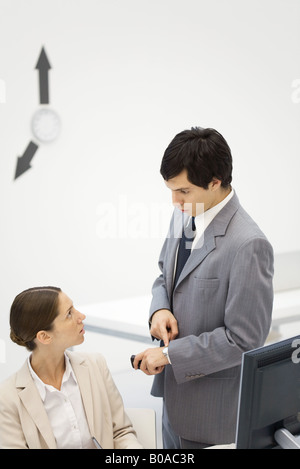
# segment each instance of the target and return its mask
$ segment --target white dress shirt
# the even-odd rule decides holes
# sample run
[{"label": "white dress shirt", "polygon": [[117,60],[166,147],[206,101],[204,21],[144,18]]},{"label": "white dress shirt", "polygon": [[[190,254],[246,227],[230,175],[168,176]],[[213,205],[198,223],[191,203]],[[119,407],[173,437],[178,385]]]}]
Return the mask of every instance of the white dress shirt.
[{"label": "white dress shirt", "polygon": [[[224,207],[234,195],[234,190],[232,189],[230,193],[219,203],[206,211],[195,217],[196,235],[192,243],[191,250],[191,254],[194,249],[199,249],[203,246],[204,242],[204,233],[209,224],[211,223],[214,218]],[[173,282],[176,274],[177,260],[178,250],[179,246],[178,246],[176,251],[173,276]],[[191,217],[188,217],[186,223],[186,227],[190,224]]]},{"label": "white dress shirt", "polygon": [[44,383],[37,375],[31,367],[30,358],[28,356],[28,366],[31,374],[42,400],[51,425],[58,449],[84,449],[95,448],[89,430],[78,384],[69,359],[65,353],[65,369],[60,390],[57,389],[50,385]]},{"label": "white dress shirt", "polygon": [[[203,246],[204,239],[203,235],[205,230],[212,221],[216,215],[220,212],[233,196],[235,191],[232,189],[230,193],[219,203],[201,214],[195,217],[196,233],[192,246],[191,251],[195,248],[199,249]],[[201,239],[200,243],[197,242]]]}]

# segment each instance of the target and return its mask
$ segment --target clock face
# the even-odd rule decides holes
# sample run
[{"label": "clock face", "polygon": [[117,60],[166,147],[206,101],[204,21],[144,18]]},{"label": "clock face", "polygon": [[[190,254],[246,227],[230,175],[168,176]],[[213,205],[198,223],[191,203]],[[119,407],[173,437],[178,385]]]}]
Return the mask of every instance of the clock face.
[{"label": "clock face", "polygon": [[46,109],[39,109],[34,115],[32,119],[32,130],[34,135],[40,142],[47,143],[54,141],[58,137],[60,130],[60,121],[59,117],[56,112],[48,108]]}]

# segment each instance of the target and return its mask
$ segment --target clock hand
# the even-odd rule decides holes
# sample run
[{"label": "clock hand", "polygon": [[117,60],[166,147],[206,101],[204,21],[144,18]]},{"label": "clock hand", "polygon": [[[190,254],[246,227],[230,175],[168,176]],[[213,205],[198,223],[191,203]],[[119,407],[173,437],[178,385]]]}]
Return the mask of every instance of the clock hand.
[{"label": "clock hand", "polygon": [[39,70],[39,77],[40,99],[40,104],[49,104],[49,95],[48,72],[50,68],[51,70],[51,66],[48,60],[44,47],[43,46],[37,63],[37,64],[35,68]]},{"label": "clock hand", "polygon": [[15,175],[15,179],[16,179],[25,172],[29,169],[31,168],[30,162],[34,156],[35,152],[37,151],[38,147],[34,142],[30,141],[25,151],[21,157],[18,157]]}]

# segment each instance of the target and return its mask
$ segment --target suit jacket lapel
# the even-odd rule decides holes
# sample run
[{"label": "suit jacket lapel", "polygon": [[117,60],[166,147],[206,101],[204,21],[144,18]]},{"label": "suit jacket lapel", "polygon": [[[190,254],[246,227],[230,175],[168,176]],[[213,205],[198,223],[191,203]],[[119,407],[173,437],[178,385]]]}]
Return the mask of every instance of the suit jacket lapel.
[{"label": "suit jacket lapel", "polygon": [[70,352],[67,352],[71,362],[72,367],[76,376],[80,390],[83,403],[89,428],[91,435],[94,435],[94,420],[93,405],[92,396],[91,381],[89,373],[89,370],[84,358],[78,355],[74,355]]},{"label": "suit jacket lapel", "polygon": [[[177,288],[184,278],[192,272],[205,258],[209,253],[215,249],[216,245],[215,238],[218,236],[223,236],[226,232],[229,222],[239,207],[239,202],[235,193],[233,196],[225,206],[215,217],[206,229],[203,235],[199,240],[197,244],[194,248],[183,269],[176,285],[175,288]],[[177,241],[176,247],[178,244],[178,239]]]},{"label": "suit jacket lapel", "polygon": [[215,237],[211,225],[211,223],[205,231],[204,235],[199,240],[197,244],[194,248],[183,269],[177,282],[175,289],[181,283],[183,279],[191,273],[205,258],[211,251],[215,249]]},{"label": "suit jacket lapel", "polygon": [[[46,443],[50,449],[56,449],[56,443],[49,420],[42,401],[31,375],[26,361],[17,374],[16,385],[18,392],[20,398],[29,415],[32,419],[39,430]],[[40,442],[36,442],[37,446]]]}]

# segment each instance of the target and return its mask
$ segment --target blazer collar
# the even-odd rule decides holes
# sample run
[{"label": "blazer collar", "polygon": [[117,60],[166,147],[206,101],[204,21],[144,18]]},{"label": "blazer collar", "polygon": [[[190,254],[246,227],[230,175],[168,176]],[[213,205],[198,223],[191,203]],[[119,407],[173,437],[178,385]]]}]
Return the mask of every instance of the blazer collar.
[{"label": "blazer collar", "polygon": [[228,226],[232,218],[240,206],[239,200],[235,192],[232,197],[229,201],[215,217],[212,221],[211,224],[213,228],[214,232],[214,236],[220,236],[225,235]]},{"label": "blazer collar", "polygon": [[[227,228],[232,218],[240,206],[238,198],[235,193],[233,196],[217,215],[213,219],[204,232],[203,236],[199,240],[197,244],[194,248],[183,269],[175,287],[176,289],[184,278],[192,272],[205,258],[210,252],[214,250],[216,246],[215,239],[216,237],[225,235]],[[173,254],[173,268],[174,270],[174,262],[176,250],[179,243],[179,240],[174,239],[172,244]],[[173,270],[172,271],[172,281],[173,279]]]}]

